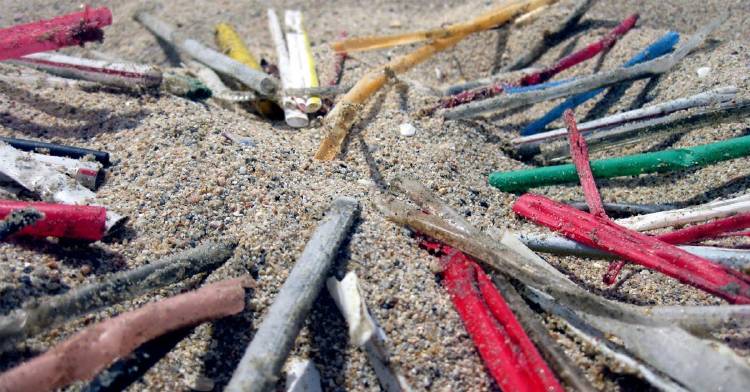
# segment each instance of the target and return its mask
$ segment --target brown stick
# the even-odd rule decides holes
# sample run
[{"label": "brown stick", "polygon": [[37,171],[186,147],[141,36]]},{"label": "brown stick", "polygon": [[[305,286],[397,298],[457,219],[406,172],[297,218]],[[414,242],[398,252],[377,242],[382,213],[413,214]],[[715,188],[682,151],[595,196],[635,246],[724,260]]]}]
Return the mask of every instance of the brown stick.
[{"label": "brown stick", "polygon": [[80,380],[89,380],[119,357],[125,356],[140,345],[165,333],[190,325],[238,313],[244,309],[245,288],[250,283],[247,277],[217,282],[194,291],[149,304],[87,328],[43,354],[0,375],[0,391],[50,391]]}]

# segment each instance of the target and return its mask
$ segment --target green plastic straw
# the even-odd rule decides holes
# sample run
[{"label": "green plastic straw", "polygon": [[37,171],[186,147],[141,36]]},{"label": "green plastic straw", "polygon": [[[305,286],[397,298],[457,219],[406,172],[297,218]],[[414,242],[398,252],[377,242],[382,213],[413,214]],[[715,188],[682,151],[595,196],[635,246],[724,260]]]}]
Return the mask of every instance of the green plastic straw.
[{"label": "green plastic straw", "polygon": [[[666,172],[705,166],[718,162],[750,155],[750,136],[745,136],[714,143],[688,148],[668,150],[593,161],[591,163],[592,172],[596,178],[609,178],[621,176],[635,176],[645,173]],[[495,172],[490,174],[489,179],[490,185],[507,192],[525,191],[529,188],[574,182],[578,182],[578,176],[574,164],[560,165],[508,172]]]}]

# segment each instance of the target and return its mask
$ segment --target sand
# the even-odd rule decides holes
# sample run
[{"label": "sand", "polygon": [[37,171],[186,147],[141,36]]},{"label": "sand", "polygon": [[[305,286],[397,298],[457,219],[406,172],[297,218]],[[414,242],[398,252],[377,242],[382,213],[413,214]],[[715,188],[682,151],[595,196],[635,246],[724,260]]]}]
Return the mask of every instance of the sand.
[{"label": "sand", "polygon": [[[69,144],[109,151],[115,163],[97,194],[101,203],[131,218],[123,234],[89,245],[26,239],[0,244],[0,311],[5,312],[33,297],[60,293],[115,271],[136,267],[207,240],[233,238],[241,242],[234,257],[216,271],[83,318],[18,345],[16,349],[0,355],[0,371],[42,351],[85,326],[159,298],[195,288],[202,283],[250,272],[258,282],[245,313],[197,327],[129,389],[159,391],[225,385],[266,310],[332,199],[340,195],[355,197],[362,202],[362,214],[336,264],[335,274],[356,270],[372,313],[388,334],[394,358],[416,389],[439,391],[496,391],[434,270],[435,258],[420,248],[407,231],[383,219],[372,203],[380,184],[398,175],[418,178],[479,228],[495,234],[504,229],[541,230],[511,214],[510,206],[516,196],[498,191],[487,184],[488,172],[526,167],[502,149],[524,124],[543,114],[557,102],[547,102],[492,121],[445,121],[411,116],[431,99],[412,89],[403,94],[391,85],[372,98],[352,134],[342,160],[322,163],[311,159],[323,135],[319,123],[300,131],[244,113],[170,96],[129,94],[107,89],[87,92],[72,88],[41,88],[0,83],[0,134]],[[590,28],[550,50],[537,64],[546,64],[594,40],[631,12],[641,12],[641,21],[608,54],[563,73],[559,78],[613,68],[670,29],[687,35],[727,6],[732,16],[703,47],[661,78],[632,83],[617,100],[593,101],[575,111],[579,118],[594,118],[651,102],[660,102],[734,83],[746,98],[750,80],[749,26],[750,5],[747,1],[601,0],[583,19]],[[132,20],[133,12],[145,7],[190,35],[213,47],[213,25],[223,21],[233,23],[257,56],[276,61],[265,22],[265,2],[226,0],[219,2],[174,1],[154,3],[127,0],[92,4],[110,6],[116,18],[103,43],[62,51],[85,56],[90,48],[124,59],[167,66],[170,62],[152,35]],[[304,12],[322,81],[330,79],[332,54],[327,45],[344,29],[352,35],[397,33],[464,20],[492,6],[492,2],[471,0],[454,8],[438,2],[348,1],[273,2],[277,9],[296,7]],[[749,159],[737,159],[694,171],[598,181],[604,201],[693,204],[743,193],[750,183]],[[521,53],[571,1],[564,0],[527,27],[479,33],[406,74],[407,78],[438,87],[488,75]],[[319,368],[325,390],[379,390],[378,382],[363,353],[347,344],[346,324],[326,292],[317,301],[292,354],[313,359]],[[600,283],[608,263],[575,257],[544,257],[585,287],[607,297],[638,304],[719,304],[720,300],[657,273],[642,270],[612,289]],[[549,329],[597,387],[607,391],[644,389],[646,385],[571,339],[561,322],[548,317]],[[592,154],[599,157],[706,143],[748,133],[750,119],[707,126],[673,138],[661,138],[626,149],[610,149]],[[7,26],[75,10],[78,2],[4,1],[0,25]],[[360,54],[346,64],[343,83],[352,83],[369,68],[410,49],[400,48]],[[533,190],[558,200],[582,199],[580,186],[566,185]],[[747,342],[729,330],[721,338],[741,354],[748,355]],[[220,134],[226,131],[254,139],[254,148],[230,143]],[[399,124],[409,121],[418,129],[413,137],[400,136]],[[0,64],[0,73],[16,72],[18,67]],[[710,66],[709,75],[699,79],[696,69]]]}]

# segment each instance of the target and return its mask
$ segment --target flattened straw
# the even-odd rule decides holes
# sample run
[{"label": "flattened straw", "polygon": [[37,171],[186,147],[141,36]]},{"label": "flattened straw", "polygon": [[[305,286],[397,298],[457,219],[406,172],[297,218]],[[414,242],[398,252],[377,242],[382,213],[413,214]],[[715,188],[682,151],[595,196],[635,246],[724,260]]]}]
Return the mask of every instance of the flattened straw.
[{"label": "flattened straw", "polygon": [[583,191],[585,199],[591,214],[604,218],[608,218],[605,210],[603,206],[600,194],[596,185],[589,161],[588,148],[586,143],[577,127],[575,117],[572,110],[568,109],[563,116],[568,129],[569,148]]},{"label": "flattened straw", "polygon": [[51,391],[78,381],[90,380],[114,360],[128,354],[137,347],[152,339],[179,328],[238,313],[245,308],[245,289],[248,284],[248,277],[221,281],[205,286],[197,290],[148,304],[140,308],[93,325],[80,332],[46,352],[0,375],[0,390],[15,391]]},{"label": "flattened straw", "polygon": [[[301,83],[300,87],[312,88],[319,87],[319,83],[311,46],[307,33],[303,27],[302,18],[302,13],[297,10],[291,11],[287,10],[285,14],[285,20],[287,31],[286,35],[290,58],[295,57],[293,71],[300,73],[297,76]],[[306,113],[316,113],[322,106],[322,102],[319,96],[305,96],[304,108]]]},{"label": "flattened straw", "polygon": [[502,2],[499,6],[477,18],[471,21],[457,23],[443,28],[386,36],[370,36],[351,38],[335,42],[330,44],[335,52],[352,52],[378,49],[430,40],[440,40],[463,36],[490,29],[503,24],[507,21],[506,13],[511,9],[515,8],[511,13],[525,14],[542,7],[554,4],[557,0],[512,0]]},{"label": "flattened straw", "polygon": [[[455,45],[469,34],[465,33],[452,36],[448,38],[440,38],[405,55],[395,58],[385,65],[364,75],[347,94],[342,97],[335,107],[326,117],[326,134],[314,158],[320,160],[333,160],[340,151],[342,144],[350,129],[357,119],[357,113],[366,100],[381,88],[387,81],[386,69],[396,74],[404,73],[416,65],[426,60],[436,53],[447,49]],[[530,11],[544,5],[545,1],[533,0],[527,0],[509,4],[501,7],[497,14],[493,13],[494,26],[505,23],[519,13]],[[481,16],[471,21],[466,23],[471,26],[482,27],[486,25],[486,16]]]},{"label": "flattened straw", "polygon": [[339,281],[334,277],[329,277],[326,283],[328,291],[345,319],[349,328],[349,340],[355,345],[364,351],[379,380],[382,389],[388,392],[408,392],[413,390],[399,368],[391,359],[387,344],[387,338],[384,331],[373,318],[368,308],[359,286],[356,273],[350,271],[345,276],[343,280]]},{"label": "flattened straw", "polygon": [[[23,209],[15,210],[9,213],[4,219],[0,220],[0,241],[4,241],[5,239],[21,230],[25,227],[33,224],[37,221],[43,218],[43,214],[32,208],[25,208]],[[2,324],[2,319],[0,319],[0,327]],[[0,330],[0,336],[2,333]]]},{"label": "flattened straw", "polygon": [[579,0],[566,18],[561,20],[559,24],[553,28],[544,30],[541,38],[524,54],[511,63],[501,69],[502,73],[521,69],[527,67],[538,59],[552,47],[558,44],[569,35],[573,29],[578,23],[585,13],[589,10],[596,0]]},{"label": "flattened straw", "polygon": [[[607,129],[614,126],[629,122],[663,116],[675,112],[696,107],[708,106],[714,104],[731,100],[735,97],[738,90],[735,86],[718,87],[710,91],[700,93],[689,97],[677,99],[637,109],[619,113],[599,119],[578,124],[578,129],[586,135],[591,131],[602,129]],[[527,144],[559,138],[563,138],[567,133],[567,128],[560,128],[555,130],[519,137],[514,139],[510,142],[517,145],[522,144]]]},{"label": "flattened straw", "polygon": [[174,27],[146,12],[139,12],[133,17],[153,34],[191,56],[196,60],[210,67],[218,72],[237,79],[248,87],[265,96],[272,96],[278,88],[278,82],[272,77],[262,72],[253,69],[214,50],[209,48],[195,40],[187,38],[175,31]]},{"label": "flattened straw", "polygon": [[267,14],[269,30],[277,53],[279,73],[281,78],[281,83],[284,90],[281,100],[281,105],[284,111],[285,120],[287,125],[297,128],[308,126],[309,122],[307,115],[298,108],[297,97],[286,92],[286,89],[297,85],[291,72],[291,59],[281,25],[274,9],[268,9]]},{"label": "flattened straw", "polygon": [[155,262],[131,270],[120,272],[104,278],[100,282],[74,289],[62,295],[36,299],[0,318],[0,340],[6,342],[35,335],[67,321],[102,308],[113,305],[185,279],[199,273],[211,270],[222,264],[232,256],[236,243],[208,243],[163,258]]},{"label": "flattened straw", "polygon": [[319,224],[273,302],[234,372],[230,381],[225,390],[229,392],[268,391],[274,386],[285,361],[308,313],[324,284],[326,277],[341,244],[347,236],[350,228],[358,213],[358,202],[354,199],[342,197],[334,201],[324,221]]}]

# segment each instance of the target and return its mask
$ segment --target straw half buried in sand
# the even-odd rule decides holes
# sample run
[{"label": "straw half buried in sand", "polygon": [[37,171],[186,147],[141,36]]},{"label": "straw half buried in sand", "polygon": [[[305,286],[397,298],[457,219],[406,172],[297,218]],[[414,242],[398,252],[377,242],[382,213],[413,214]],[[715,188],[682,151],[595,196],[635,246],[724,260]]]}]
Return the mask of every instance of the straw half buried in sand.
[{"label": "straw half buried in sand", "polygon": [[[432,42],[405,55],[395,58],[383,66],[369,72],[358,81],[339,101],[334,108],[325,118],[326,135],[322,141],[314,158],[320,160],[332,160],[336,158],[351,127],[356,122],[357,116],[362,104],[385,84],[387,80],[386,70],[397,74],[404,73],[416,65],[428,59],[436,53],[447,49],[457,44],[470,33],[505,23],[520,13],[528,12],[550,2],[530,0],[526,1],[518,1],[506,4],[496,10],[465,23],[472,29],[460,30],[465,32],[448,37],[436,39]],[[494,24],[488,25],[487,20],[491,18]]]}]

